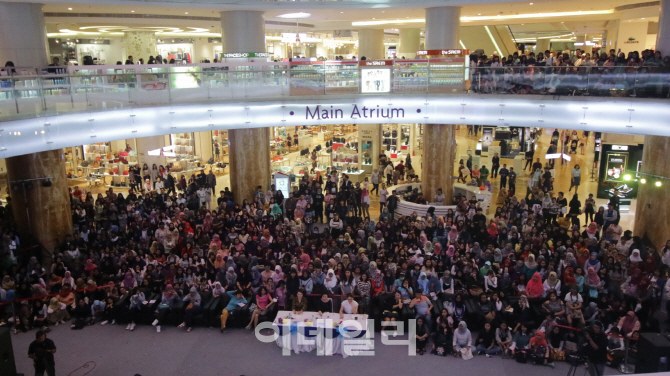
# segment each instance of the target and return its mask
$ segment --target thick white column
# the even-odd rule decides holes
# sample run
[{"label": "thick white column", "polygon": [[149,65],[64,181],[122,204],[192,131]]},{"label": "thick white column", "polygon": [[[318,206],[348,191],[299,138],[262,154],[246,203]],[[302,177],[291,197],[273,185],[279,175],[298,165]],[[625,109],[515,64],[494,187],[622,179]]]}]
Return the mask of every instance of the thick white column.
[{"label": "thick white column", "polygon": [[164,136],[160,136],[156,136],[137,138],[136,141],[138,160],[141,168],[145,162],[151,169],[153,164],[166,166],[166,157],[161,155],[151,156],[147,152],[162,148],[169,145],[169,135]]},{"label": "thick white column", "polygon": [[670,53],[670,0],[661,0],[661,10],[659,14],[659,23],[658,28],[656,45],[656,49],[662,52],[664,57]]},{"label": "thick white column", "polygon": [[359,45],[358,50],[358,57],[359,59],[365,56],[367,60],[378,60],[386,58],[384,42],[384,29],[358,29],[358,36]]},{"label": "thick white column", "polygon": [[258,11],[225,11],[221,13],[222,38],[223,44],[223,52],[233,53],[238,52],[266,52],[265,37],[265,25],[264,12]]},{"label": "thick white column", "polygon": [[460,48],[459,38],[460,22],[460,16],[461,12],[460,7],[451,6],[426,8],[426,29],[425,50],[451,48]]},{"label": "thick white column", "polygon": [[[156,33],[152,31],[126,31],[124,34],[124,46],[125,50],[124,63],[128,56],[133,56],[134,63],[139,63],[140,58],[144,59],[145,64],[148,63],[149,56],[154,56],[158,55]],[[162,57],[167,59],[167,56]]]},{"label": "thick white column", "polygon": [[398,53],[398,57],[404,56],[408,59],[412,59],[416,56],[416,52],[420,49],[420,28],[408,28],[406,29],[399,29],[399,35],[400,43]]},{"label": "thick white column", "polygon": [[[575,49],[579,49],[584,51],[584,53],[591,53],[592,49],[592,47],[585,44],[585,43],[587,39],[585,35],[578,35],[576,36],[575,45]],[[581,45],[577,45],[577,44],[581,43]]]},{"label": "thick white column", "polygon": [[542,53],[546,52],[545,51],[550,49],[550,39],[537,39],[536,45],[535,52],[536,55],[541,52]]},{"label": "thick white column", "polygon": [[45,22],[41,4],[30,3],[0,2],[0,62],[4,65],[7,61],[11,61],[17,66],[25,66],[46,65],[49,63],[47,53],[47,44]]}]

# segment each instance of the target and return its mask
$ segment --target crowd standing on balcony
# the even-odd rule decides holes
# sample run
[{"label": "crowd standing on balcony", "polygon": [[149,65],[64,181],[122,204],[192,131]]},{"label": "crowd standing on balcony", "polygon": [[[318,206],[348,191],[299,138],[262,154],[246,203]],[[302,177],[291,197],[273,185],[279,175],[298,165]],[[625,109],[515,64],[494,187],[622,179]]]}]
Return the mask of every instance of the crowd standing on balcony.
[{"label": "crowd standing on balcony", "polygon": [[490,93],[547,94],[566,95],[627,96],[667,97],[670,92],[670,56],[663,56],[661,51],[645,50],[641,52],[617,53],[614,49],[604,52],[591,54],[577,48],[574,54],[549,51],[522,53],[517,52],[506,57],[495,55],[488,57],[481,49],[470,55],[470,65],[472,69],[472,91]]}]

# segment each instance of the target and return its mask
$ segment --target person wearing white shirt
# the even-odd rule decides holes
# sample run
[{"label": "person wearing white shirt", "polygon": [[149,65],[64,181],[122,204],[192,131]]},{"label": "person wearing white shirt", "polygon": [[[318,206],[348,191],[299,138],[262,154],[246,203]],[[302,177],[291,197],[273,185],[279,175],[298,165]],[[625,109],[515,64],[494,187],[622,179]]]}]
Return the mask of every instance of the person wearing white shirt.
[{"label": "person wearing white shirt", "polygon": [[493,270],[489,270],[487,274],[484,278],[485,286],[485,292],[487,292],[490,290],[497,290],[498,286],[498,280]]},{"label": "person wearing white shirt", "polygon": [[340,310],[339,315],[340,313],[340,318],[343,319],[344,318],[344,314],[357,314],[358,312],[358,304],[354,299],[353,294],[349,293],[348,295],[347,293],[347,300],[343,301],[341,304]]}]

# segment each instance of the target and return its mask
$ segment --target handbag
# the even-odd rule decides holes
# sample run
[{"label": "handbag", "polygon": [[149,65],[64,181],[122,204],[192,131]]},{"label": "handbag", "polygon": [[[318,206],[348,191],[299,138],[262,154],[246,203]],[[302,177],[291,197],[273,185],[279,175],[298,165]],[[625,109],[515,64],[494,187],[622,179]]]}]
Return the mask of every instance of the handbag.
[{"label": "handbag", "polygon": [[550,359],[553,360],[560,361],[564,361],[565,359],[565,353],[563,350],[555,349],[551,349],[550,354]]},{"label": "handbag", "polygon": [[463,360],[469,360],[473,358],[474,357],[472,353],[471,349],[463,348],[460,349],[461,355]]}]

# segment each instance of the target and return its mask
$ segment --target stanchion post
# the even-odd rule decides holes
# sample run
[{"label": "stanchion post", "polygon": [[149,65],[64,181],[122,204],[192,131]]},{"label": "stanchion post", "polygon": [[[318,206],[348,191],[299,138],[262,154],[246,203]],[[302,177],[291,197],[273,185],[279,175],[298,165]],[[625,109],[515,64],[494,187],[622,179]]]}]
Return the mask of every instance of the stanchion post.
[{"label": "stanchion post", "polygon": [[624,362],[620,365],[619,370],[622,373],[627,374],[631,374],[635,371],[631,369],[628,364],[628,356],[630,340],[628,336],[625,336],[625,349]]}]

